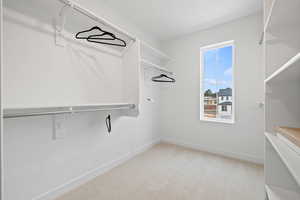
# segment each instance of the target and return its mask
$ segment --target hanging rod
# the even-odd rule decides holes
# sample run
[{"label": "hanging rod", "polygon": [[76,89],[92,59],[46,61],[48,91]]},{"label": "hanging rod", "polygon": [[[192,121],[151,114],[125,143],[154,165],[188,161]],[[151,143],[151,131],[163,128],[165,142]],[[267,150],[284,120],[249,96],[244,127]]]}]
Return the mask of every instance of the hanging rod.
[{"label": "hanging rod", "polygon": [[120,110],[132,109],[136,106],[133,104],[104,104],[100,105],[89,105],[73,106],[51,107],[43,107],[21,108],[11,108],[5,109],[3,110],[3,114],[4,118],[13,118],[24,117],[37,116],[52,115],[72,113],[93,112],[99,111]]},{"label": "hanging rod", "polygon": [[107,20],[103,18],[98,16],[89,10],[74,2],[70,0],[58,0],[63,3],[69,6],[74,10],[75,10],[88,17],[100,23],[110,27],[112,28],[119,33],[123,34],[129,38],[134,41],[136,41],[136,38],[130,34],[118,27],[111,23]]},{"label": "hanging rod", "polygon": [[153,63],[144,59],[141,59],[141,64],[148,67],[151,67],[161,72],[171,74],[169,75],[174,75],[174,73],[170,71],[168,71],[168,70],[161,67],[160,66]]}]

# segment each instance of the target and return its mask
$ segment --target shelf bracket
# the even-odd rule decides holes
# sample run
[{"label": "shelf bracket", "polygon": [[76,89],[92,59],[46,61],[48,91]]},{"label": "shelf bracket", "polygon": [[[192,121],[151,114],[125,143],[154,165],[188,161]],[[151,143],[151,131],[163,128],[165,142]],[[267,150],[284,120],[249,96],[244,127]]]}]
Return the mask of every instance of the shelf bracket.
[{"label": "shelf bracket", "polygon": [[264,41],[265,34],[264,30],[261,35],[261,37],[259,41],[259,45],[262,45]]},{"label": "shelf bracket", "polygon": [[56,21],[55,28],[55,41],[56,45],[60,46],[65,47],[66,44],[65,39],[63,34],[66,22],[66,17],[68,12],[72,7],[73,9],[73,4],[69,4],[62,7],[59,13],[59,15]]}]

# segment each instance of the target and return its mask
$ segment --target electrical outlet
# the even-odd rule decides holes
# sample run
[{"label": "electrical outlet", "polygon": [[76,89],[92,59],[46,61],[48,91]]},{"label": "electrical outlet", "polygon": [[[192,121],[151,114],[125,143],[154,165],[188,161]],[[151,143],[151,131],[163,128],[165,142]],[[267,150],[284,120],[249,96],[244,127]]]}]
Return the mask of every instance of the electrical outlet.
[{"label": "electrical outlet", "polygon": [[62,139],[66,137],[66,116],[64,115],[56,115],[54,116],[53,117],[53,139],[57,140],[58,139]]}]

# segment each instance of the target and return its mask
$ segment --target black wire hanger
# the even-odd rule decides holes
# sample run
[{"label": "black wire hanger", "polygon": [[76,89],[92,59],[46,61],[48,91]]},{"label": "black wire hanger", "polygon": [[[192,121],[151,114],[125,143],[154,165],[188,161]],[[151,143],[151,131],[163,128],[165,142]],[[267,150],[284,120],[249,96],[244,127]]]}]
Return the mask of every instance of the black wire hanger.
[{"label": "black wire hanger", "polygon": [[[155,82],[172,82],[173,83],[177,81],[175,79],[164,74],[160,74],[159,76],[152,77],[152,81]],[[169,80],[161,80],[161,78],[166,78]]]},{"label": "black wire hanger", "polygon": [[[96,43],[110,45],[115,46],[126,47],[127,45],[125,41],[117,37],[112,33],[107,32],[106,34],[111,36],[113,38],[105,38],[101,37],[103,36],[102,34],[98,35],[92,35],[88,36],[87,41]],[[116,41],[116,40],[122,43],[115,43],[103,42],[103,40],[106,41],[104,40]]]},{"label": "black wire hanger", "polygon": [[[126,47],[126,42],[123,40],[115,36],[113,33],[103,30],[97,26],[95,26],[91,28],[90,29],[78,32],[75,36],[76,39],[85,39],[90,42],[98,43],[102,44],[109,45],[117,46]],[[97,30],[101,33],[99,34],[92,35],[86,36],[80,36],[84,33],[87,33],[93,31],[93,30]],[[115,43],[106,42],[102,42],[103,40],[110,41],[112,41],[117,40],[121,42],[121,44]]]}]

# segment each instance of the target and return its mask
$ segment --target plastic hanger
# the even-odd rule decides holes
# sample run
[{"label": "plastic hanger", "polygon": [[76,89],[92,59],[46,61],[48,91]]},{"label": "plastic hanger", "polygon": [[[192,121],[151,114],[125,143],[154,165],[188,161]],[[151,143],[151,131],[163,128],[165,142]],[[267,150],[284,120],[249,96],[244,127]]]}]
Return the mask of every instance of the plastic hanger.
[{"label": "plastic hanger", "polygon": [[89,36],[80,36],[81,34],[90,32],[94,30],[97,30],[101,32],[103,34],[97,34],[100,36],[108,36],[112,37],[109,39],[113,40],[115,39],[112,34],[108,32],[103,30],[97,26],[95,26],[91,28],[90,29],[78,32],[75,36],[76,39],[88,39]]},{"label": "plastic hanger", "polygon": [[[103,30],[97,26],[95,26],[90,29],[78,32],[75,36],[76,39],[85,39],[90,42],[102,44],[116,46],[126,47],[126,42],[123,40],[115,36],[113,33]],[[93,31],[93,30],[97,30],[101,32],[101,34],[97,34],[86,36],[80,36],[81,34],[86,33]],[[114,41],[116,40],[122,43],[119,43],[121,44],[108,42],[102,42],[105,41]]]},{"label": "plastic hanger", "polygon": [[[175,79],[164,74],[161,74],[161,75],[153,77],[152,76],[152,81],[155,82],[172,82],[173,83],[177,81]],[[169,80],[160,80],[160,78],[166,78]]]},{"label": "plastic hanger", "polygon": [[108,115],[105,120],[108,132],[109,134],[111,131],[111,117],[112,116]]},{"label": "plastic hanger", "polygon": [[[90,35],[87,39],[87,41],[96,43],[110,45],[115,46],[126,47],[127,45],[125,41],[121,39],[116,37],[114,34],[110,33],[108,34],[110,34],[115,38],[113,39],[109,38],[105,38],[101,37],[103,35]],[[120,44],[116,43],[103,42],[102,40],[118,41],[121,42]]]}]

